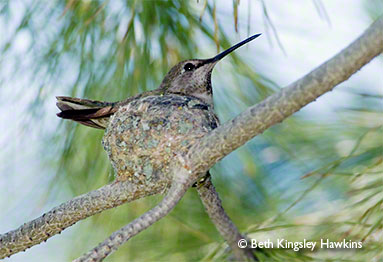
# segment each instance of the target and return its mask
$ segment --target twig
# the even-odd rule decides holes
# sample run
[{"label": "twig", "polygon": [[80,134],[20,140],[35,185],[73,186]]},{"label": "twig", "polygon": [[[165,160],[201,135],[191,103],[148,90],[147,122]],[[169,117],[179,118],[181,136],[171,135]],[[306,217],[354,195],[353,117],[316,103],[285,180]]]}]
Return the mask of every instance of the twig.
[{"label": "twig", "polygon": [[228,244],[232,251],[237,261],[252,261],[256,260],[253,253],[250,249],[246,248],[242,249],[238,247],[238,241],[246,237],[242,235],[226,213],[223,207],[220,199],[218,194],[215,189],[214,185],[212,184],[210,175],[206,180],[197,187],[198,193],[207,212],[210,218],[213,222],[219,232]]}]

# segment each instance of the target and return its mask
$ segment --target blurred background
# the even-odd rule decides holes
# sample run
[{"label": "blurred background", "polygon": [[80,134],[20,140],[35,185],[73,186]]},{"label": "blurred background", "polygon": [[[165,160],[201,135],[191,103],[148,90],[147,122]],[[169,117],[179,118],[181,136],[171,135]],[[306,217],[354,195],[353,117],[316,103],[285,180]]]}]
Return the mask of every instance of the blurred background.
[{"label": "blurred background", "polygon": [[[167,70],[180,60],[192,58],[207,58],[254,33],[264,33],[261,37],[226,58],[216,66],[212,78],[216,110],[222,122],[226,121],[307,73],[342,49],[362,33],[383,11],[383,0],[350,0],[264,1],[260,0],[190,1],[124,1],[70,0],[64,1],[0,0],[0,232],[4,233],[40,215],[55,206],[76,196],[98,188],[113,180],[113,171],[101,144],[103,132],[56,118],[55,96],[62,95],[109,101],[116,101],[158,86]],[[259,258],[263,261],[381,261],[383,185],[382,179],[383,60],[381,55],[364,67],[347,81],[291,117],[253,139],[218,163],[212,170],[213,179],[227,212],[240,230],[259,240],[283,238],[293,241],[329,239],[333,241],[363,241],[363,248],[356,250],[334,250],[318,249],[314,251],[265,250]],[[229,256],[225,244],[206,214],[195,190],[191,189],[174,210],[166,217],[134,238],[105,261],[224,261]],[[89,250],[113,232],[148,210],[161,200],[161,196],[153,196],[109,210],[80,222],[43,243],[4,261],[68,261]]]}]

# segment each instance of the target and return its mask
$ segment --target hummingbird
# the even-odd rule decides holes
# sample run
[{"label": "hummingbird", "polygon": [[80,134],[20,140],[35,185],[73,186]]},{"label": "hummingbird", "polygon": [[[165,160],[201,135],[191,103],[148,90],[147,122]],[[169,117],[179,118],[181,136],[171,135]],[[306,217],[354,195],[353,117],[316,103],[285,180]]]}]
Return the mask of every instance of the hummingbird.
[{"label": "hummingbird", "polygon": [[62,111],[56,115],[64,119],[69,119],[90,127],[101,129],[106,129],[109,123],[110,117],[118,111],[122,107],[138,99],[149,96],[160,96],[173,94],[177,95],[193,97],[198,99],[211,108],[213,108],[213,93],[211,81],[211,76],[214,66],[223,58],[238,48],[260,36],[262,34],[256,34],[248,38],[222,52],[212,58],[206,59],[191,59],[180,62],[171,68],[164,78],[162,82],[158,88],[153,90],[141,93],[135,96],[130,97],[122,101],[114,102],[105,102],[93,100],[60,96],[56,97],[57,101],[56,105]]},{"label": "hummingbird", "polygon": [[[81,124],[100,129],[106,129],[102,141],[103,146],[113,167],[116,182],[126,181],[135,186],[134,197],[139,198],[166,192],[173,185],[181,188],[186,186],[173,179],[174,167],[180,164],[185,166],[185,158],[194,144],[198,143],[202,137],[218,126],[219,120],[213,109],[213,94],[211,80],[212,71],[217,62],[241,46],[258,37],[258,34],[252,36],[209,59],[192,59],[183,61],[171,68],[157,89],[139,94],[119,102],[103,102],[91,100],[67,97],[57,97],[57,105],[61,111],[58,116],[62,118],[73,120]],[[207,170],[192,187],[205,186],[205,181],[211,174]],[[153,218],[147,217],[142,219],[142,223],[150,223]]]}]

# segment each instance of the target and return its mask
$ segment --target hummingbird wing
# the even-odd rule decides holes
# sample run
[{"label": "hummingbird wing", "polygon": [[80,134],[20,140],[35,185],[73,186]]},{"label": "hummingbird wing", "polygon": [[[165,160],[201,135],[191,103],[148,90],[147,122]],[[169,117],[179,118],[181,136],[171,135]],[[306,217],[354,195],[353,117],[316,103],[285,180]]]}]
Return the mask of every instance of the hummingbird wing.
[{"label": "hummingbird wing", "polygon": [[62,111],[56,115],[64,119],[69,119],[77,122],[81,124],[95,128],[101,129],[105,129],[109,121],[109,117],[116,112],[118,108],[117,103],[113,102],[106,102],[84,99],[61,96],[58,96],[56,105]]}]

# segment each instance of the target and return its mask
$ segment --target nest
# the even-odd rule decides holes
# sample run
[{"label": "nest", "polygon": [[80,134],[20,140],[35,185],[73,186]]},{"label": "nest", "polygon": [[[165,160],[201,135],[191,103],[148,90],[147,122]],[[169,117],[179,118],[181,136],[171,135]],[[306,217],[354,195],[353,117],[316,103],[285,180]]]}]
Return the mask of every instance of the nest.
[{"label": "nest", "polygon": [[218,125],[218,120],[211,107],[195,97],[172,94],[159,96],[150,96],[139,98],[120,108],[111,118],[102,142],[115,171],[116,179],[120,181],[128,180],[133,183],[151,187],[155,185],[165,188],[169,187],[172,179],[169,174],[170,167],[185,156],[192,145]]}]

